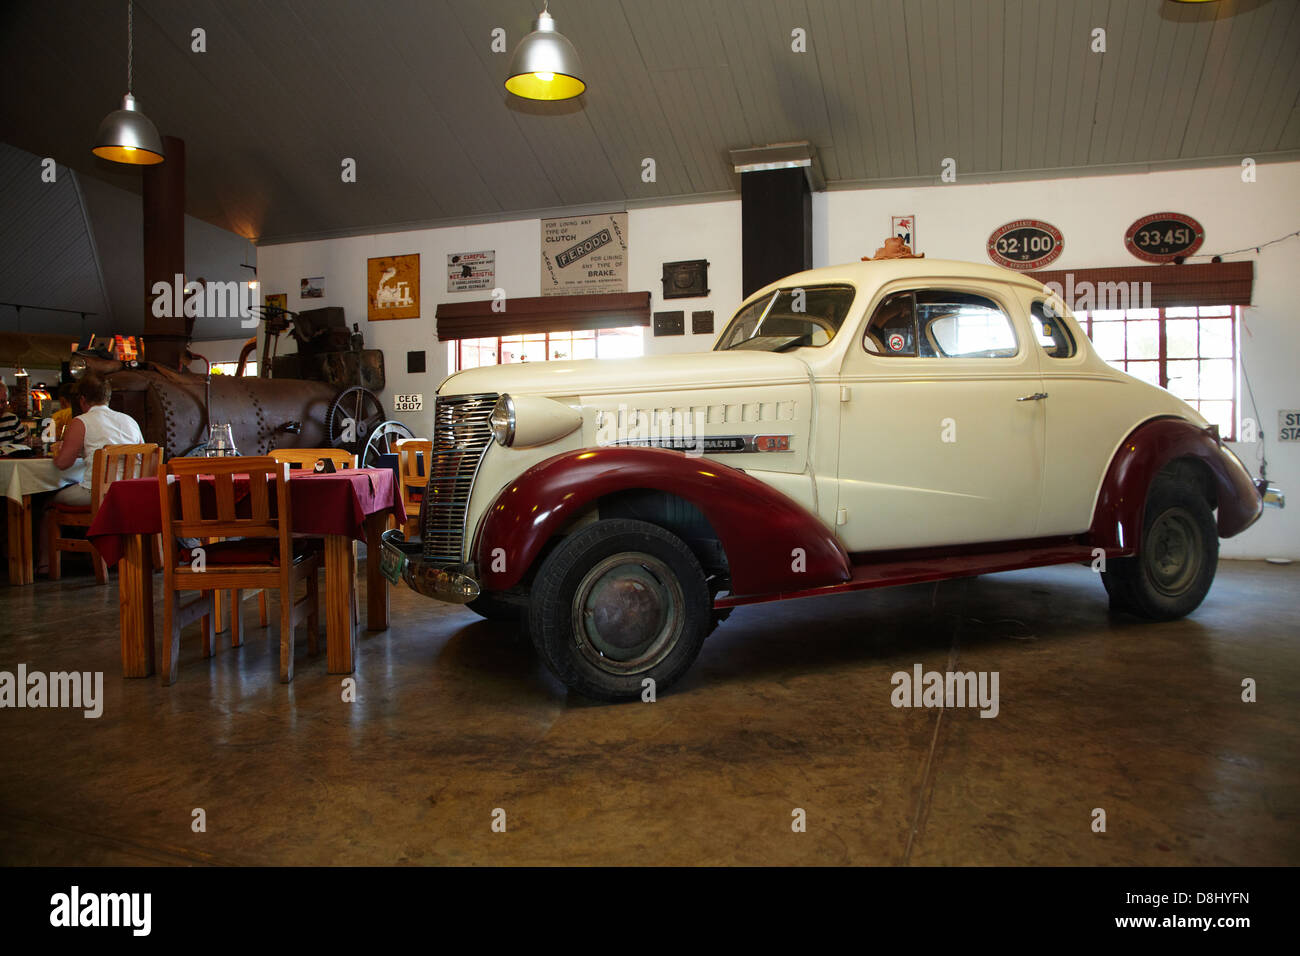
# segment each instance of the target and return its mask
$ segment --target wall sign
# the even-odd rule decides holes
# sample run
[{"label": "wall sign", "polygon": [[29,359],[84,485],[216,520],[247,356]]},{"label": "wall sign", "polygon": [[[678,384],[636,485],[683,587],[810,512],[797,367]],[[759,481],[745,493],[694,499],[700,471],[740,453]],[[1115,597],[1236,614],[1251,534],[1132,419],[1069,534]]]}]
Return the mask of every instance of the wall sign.
[{"label": "wall sign", "polygon": [[627,213],[541,220],[542,260],[541,292],[542,296],[627,292]]},{"label": "wall sign", "polygon": [[1063,248],[1063,236],[1057,228],[1045,222],[1032,219],[1023,219],[1007,223],[994,230],[987,241],[987,254],[993,262],[1003,267],[1020,271],[1029,271],[1039,269],[1049,264],[1059,257]]},{"label": "wall sign", "polygon": [[447,292],[476,291],[495,288],[495,250],[449,254],[447,258],[448,273]]},{"label": "wall sign", "polygon": [[419,254],[402,255],[367,259],[368,318],[372,321],[394,319],[418,318],[420,314],[420,293]]},{"label": "wall sign", "polygon": [[1279,410],[1279,440],[1286,442],[1300,442],[1300,410]]},{"label": "wall sign", "polygon": [[324,298],[324,277],[308,277],[300,279],[300,298]]},{"label": "wall sign", "polygon": [[664,311],[653,313],[653,335],[658,336],[683,335],[685,331],[685,311]]},{"label": "wall sign", "polygon": [[398,412],[411,412],[423,410],[423,400],[422,393],[413,393],[411,394],[395,394],[393,397],[393,411]]},{"label": "wall sign", "polygon": [[1203,244],[1204,230],[1200,223],[1183,213],[1161,212],[1142,217],[1127,228],[1124,238],[1125,248],[1139,259],[1154,263],[1167,263],[1177,258],[1193,254]]},{"label": "wall sign", "polygon": [[898,238],[915,253],[918,248],[916,242],[916,217],[913,215],[891,216],[891,230],[890,235]]}]

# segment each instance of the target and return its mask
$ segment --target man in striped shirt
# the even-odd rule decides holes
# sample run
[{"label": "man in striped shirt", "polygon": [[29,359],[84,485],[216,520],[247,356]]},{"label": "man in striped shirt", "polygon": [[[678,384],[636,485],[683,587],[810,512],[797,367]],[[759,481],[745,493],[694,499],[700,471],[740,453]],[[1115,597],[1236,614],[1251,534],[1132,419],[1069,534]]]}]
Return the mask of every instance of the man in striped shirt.
[{"label": "man in striped shirt", "polygon": [[8,387],[0,381],[0,444],[16,442],[25,442],[28,438],[28,429],[10,409],[9,404]]}]

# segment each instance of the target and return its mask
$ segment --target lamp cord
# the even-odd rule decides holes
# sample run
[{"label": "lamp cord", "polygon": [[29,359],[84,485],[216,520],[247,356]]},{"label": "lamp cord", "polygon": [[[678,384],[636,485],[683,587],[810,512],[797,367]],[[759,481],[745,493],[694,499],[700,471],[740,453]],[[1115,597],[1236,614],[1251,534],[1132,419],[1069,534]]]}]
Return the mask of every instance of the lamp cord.
[{"label": "lamp cord", "polygon": [[133,0],[128,0],[128,48],[127,71],[127,92],[133,94]]}]

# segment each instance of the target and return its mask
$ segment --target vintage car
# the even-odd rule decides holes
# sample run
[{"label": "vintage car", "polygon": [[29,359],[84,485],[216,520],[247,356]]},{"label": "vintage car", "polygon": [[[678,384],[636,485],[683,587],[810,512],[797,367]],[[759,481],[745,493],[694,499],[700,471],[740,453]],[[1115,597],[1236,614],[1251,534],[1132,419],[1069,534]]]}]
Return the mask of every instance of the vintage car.
[{"label": "vintage car", "polygon": [[738,605],[1066,563],[1084,563],[1099,572],[1113,607],[1152,619],[1180,618],[1200,605],[1215,575],[1219,538],[1238,534],[1259,518],[1264,498],[1281,495],[1252,476],[1198,412],[1172,395],[1101,361],[1068,309],[1030,277],[992,266],[902,257],[806,271],[764,288],[739,307],[710,352],[620,360],[561,361],[477,368],[449,376],[438,389],[432,425],[434,445],[418,543],[387,533],[382,562],[389,577],[439,600],[463,603],[489,619],[521,618],[539,653],[561,681],[585,696],[609,700],[640,697],[651,680],[660,692],[686,672],[711,630]]}]

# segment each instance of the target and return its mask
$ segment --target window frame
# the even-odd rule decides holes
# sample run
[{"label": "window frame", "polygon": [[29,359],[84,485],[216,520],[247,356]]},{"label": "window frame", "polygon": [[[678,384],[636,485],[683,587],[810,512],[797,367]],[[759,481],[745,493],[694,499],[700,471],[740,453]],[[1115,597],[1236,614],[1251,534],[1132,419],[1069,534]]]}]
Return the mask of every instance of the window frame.
[{"label": "window frame", "polygon": [[[1123,312],[1124,318],[1094,320],[1095,310],[1075,313],[1074,318],[1087,337],[1089,346],[1106,365],[1147,383],[1128,369],[1131,362],[1156,365],[1158,385],[1195,409],[1205,418],[1200,406],[1202,402],[1230,402],[1229,433],[1222,435],[1224,441],[1235,441],[1240,430],[1241,392],[1240,305],[1216,306],[1154,306],[1148,309],[1103,310]],[[1209,361],[1222,361],[1226,359],[1232,363],[1232,385],[1230,398],[1200,398],[1200,364]],[[1197,354],[1191,358],[1169,358],[1167,321],[1194,320],[1197,324]],[[1230,323],[1231,354],[1227,356],[1201,356],[1202,320],[1227,319]],[[1129,359],[1129,323],[1157,321],[1157,354],[1155,359]],[[1168,365],[1170,361],[1194,361],[1198,368],[1198,396],[1192,399],[1183,399],[1171,390]],[[1095,324],[1123,326],[1124,357],[1113,362],[1103,357],[1093,338]],[[1170,309],[1195,308],[1197,316],[1166,315]],[[1228,308],[1229,315],[1201,315],[1201,310],[1206,308]],[[1156,317],[1129,318],[1129,312],[1155,311]]]},{"label": "window frame", "polygon": [[[645,326],[628,326],[619,328],[603,329],[580,329],[523,333],[513,333],[508,335],[484,336],[449,340],[449,374],[455,374],[468,368],[478,368],[503,365],[501,358],[504,338],[524,338],[528,336],[539,335],[543,336],[546,358],[542,361],[572,361],[572,358],[560,359],[551,358],[552,335],[556,336],[557,344],[565,342],[571,345],[573,341],[572,337],[575,333],[592,331],[597,354],[594,358],[599,359],[599,344],[602,333],[607,333],[632,330],[644,330]],[[463,363],[463,346],[469,342],[481,343],[487,341],[495,341],[495,362],[466,367]],[[642,356],[644,356],[644,333],[642,339]],[[513,362],[505,364],[527,364],[522,362]]]}]

